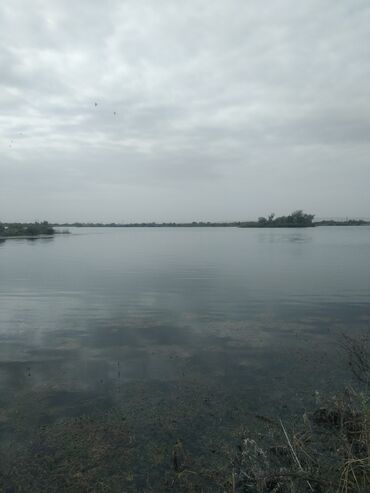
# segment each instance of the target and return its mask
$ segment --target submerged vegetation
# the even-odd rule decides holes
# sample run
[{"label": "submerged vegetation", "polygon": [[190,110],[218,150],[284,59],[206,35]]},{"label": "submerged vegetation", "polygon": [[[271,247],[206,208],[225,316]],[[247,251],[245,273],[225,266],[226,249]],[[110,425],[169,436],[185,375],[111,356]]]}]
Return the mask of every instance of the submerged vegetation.
[{"label": "submerged vegetation", "polygon": [[33,237],[46,235],[49,236],[55,234],[55,229],[46,221],[41,222],[27,223],[0,223],[0,237],[25,237],[29,236]]},{"label": "submerged vegetation", "polygon": [[[192,380],[181,386],[174,382],[169,384],[167,398],[163,399],[161,384],[153,382],[150,387],[136,382],[125,387],[120,406],[112,403],[109,411],[93,394],[87,399],[84,413],[50,421],[40,426],[24,448],[15,447],[0,456],[0,490],[12,492],[134,492],[274,493],[368,493],[370,485],[370,408],[369,392],[370,362],[369,337],[359,338],[344,337],[343,346],[356,382],[354,387],[347,387],[341,395],[327,396],[316,393],[312,409],[299,416],[287,414],[280,419],[265,402],[267,416],[253,413],[247,403],[241,407],[238,395],[231,394],[227,400],[222,392],[205,384],[194,385]],[[26,417],[22,417],[17,406],[11,411],[15,418],[14,434],[29,434],[28,418],[31,413],[39,414],[38,399],[28,403]],[[237,414],[237,425],[230,428],[227,418],[230,413]],[[57,403],[49,396],[47,400],[53,408]],[[3,414],[3,423],[10,415]]]}]

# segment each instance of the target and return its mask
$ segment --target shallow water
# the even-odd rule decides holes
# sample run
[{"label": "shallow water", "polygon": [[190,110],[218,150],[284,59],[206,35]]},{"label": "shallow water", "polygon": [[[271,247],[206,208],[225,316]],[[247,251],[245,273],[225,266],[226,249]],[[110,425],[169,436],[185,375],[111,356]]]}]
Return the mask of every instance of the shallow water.
[{"label": "shallow water", "polygon": [[[66,416],[75,416],[124,404],[128,410],[133,396],[139,394],[146,411],[160,405],[169,408],[176,392],[183,404],[195,409],[194,423],[209,408],[209,395],[218,396],[212,407],[225,402],[244,413],[226,412],[222,420],[239,426],[245,422],[249,413],[278,415],[305,408],[314,392],[341,387],[348,376],[339,347],[341,333],[361,331],[370,325],[370,227],[321,227],[301,230],[269,230],[226,228],[71,228],[71,234],[36,240],[7,240],[0,244],[0,423],[4,444],[15,432],[15,423],[24,420],[28,431]],[[146,419],[145,411],[141,416],[135,403],[137,425]],[[194,424],[193,438],[199,431]],[[201,411],[199,401],[206,403]]]}]

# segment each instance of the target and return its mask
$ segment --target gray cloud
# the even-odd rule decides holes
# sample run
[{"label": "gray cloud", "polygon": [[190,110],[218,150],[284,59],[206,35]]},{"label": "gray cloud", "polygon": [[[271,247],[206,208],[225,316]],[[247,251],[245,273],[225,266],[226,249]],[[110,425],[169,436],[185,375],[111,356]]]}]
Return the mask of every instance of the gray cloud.
[{"label": "gray cloud", "polygon": [[369,216],[370,202],[366,187],[370,180],[369,152],[370,148],[370,31],[370,4],[365,0],[312,0],[305,2],[282,0],[262,3],[256,0],[174,2],[169,0],[84,1],[58,0],[4,0],[0,6],[0,213],[3,220],[47,219],[52,220],[215,220],[252,218],[273,210],[283,213],[301,206],[321,216],[340,215]]}]

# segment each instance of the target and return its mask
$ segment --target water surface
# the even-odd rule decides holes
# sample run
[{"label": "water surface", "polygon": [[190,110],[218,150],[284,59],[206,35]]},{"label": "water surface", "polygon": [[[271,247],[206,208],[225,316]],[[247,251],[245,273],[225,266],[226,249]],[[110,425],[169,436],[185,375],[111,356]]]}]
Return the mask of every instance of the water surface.
[{"label": "water surface", "polygon": [[248,417],[256,413],[283,416],[294,410],[300,412],[309,404],[313,393],[341,387],[348,376],[339,349],[340,334],[360,332],[368,327],[370,318],[370,227],[321,227],[301,230],[217,228],[71,228],[71,234],[36,240],[8,240],[0,243],[0,429],[5,444],[17,437],[17,428],[31,432],[41,425],[56,422],[61,419],[122,406],[136,417],[132,426],[139,428],[154,414],[171,410],[177,424],[171,440],[180,435],[191,444],[202,429],[224,426],[225,432],[248,423]]}]

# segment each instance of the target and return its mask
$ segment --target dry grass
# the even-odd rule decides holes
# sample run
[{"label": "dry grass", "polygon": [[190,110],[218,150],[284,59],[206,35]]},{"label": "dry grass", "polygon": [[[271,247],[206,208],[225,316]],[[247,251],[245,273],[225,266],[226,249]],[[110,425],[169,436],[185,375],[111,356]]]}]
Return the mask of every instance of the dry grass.
[{"label": "dry grass", "polygon": [[356,390],[352,387],[346,388],[342,395],[323,399],[317,394],[317,407],[310,415],[304,414],[301,422],[289,427],[282,422],[278,423],[270,419],[264,419],[264,429],[260,434],[247,433],[242,442],[236,463],[236,485],[233,491],[247,493],[303,493],[307,492],[326,493],[370,493],[370,397],[369,393],[370,373],[370,332],[360,338],[344,336],[342,346],[345,351],[349,365],[356,382]]},{"label": "dry grass", "polygon": [[369,400],[364,394],[356,393],[352,390],[346,392],[342,397],[332,399],[324,403],[299,426],[289,432],[282,422],[280,430],[276,427],[267,429],[255,439],[247,438],[243,439],[238,461],[237,485],[234,491],[246,493],[250,492],[299,493],[309,492],[326,493],[368,493],[370,489],[370,423]]}]

